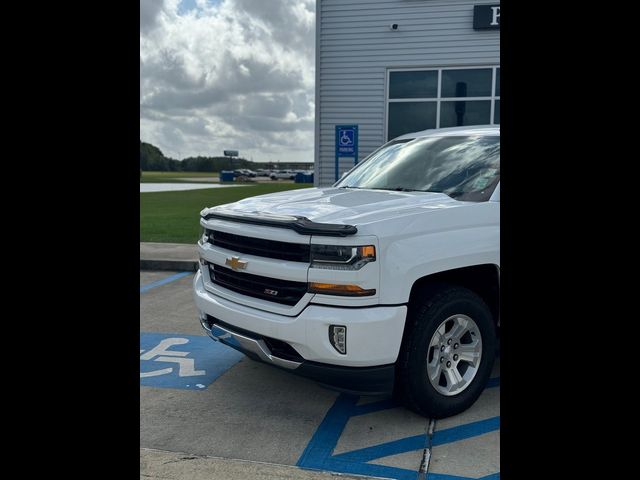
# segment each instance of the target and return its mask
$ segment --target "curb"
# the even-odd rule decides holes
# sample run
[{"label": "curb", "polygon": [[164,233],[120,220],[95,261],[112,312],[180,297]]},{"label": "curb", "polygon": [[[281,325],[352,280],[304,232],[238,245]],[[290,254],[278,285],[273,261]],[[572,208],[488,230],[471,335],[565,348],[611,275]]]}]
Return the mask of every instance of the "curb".
[{"label": "curb", "polygon": [[197,271],[198,262],[195,260],[162,260],[144,259],[140,259],[140,270],[172,271]]}]

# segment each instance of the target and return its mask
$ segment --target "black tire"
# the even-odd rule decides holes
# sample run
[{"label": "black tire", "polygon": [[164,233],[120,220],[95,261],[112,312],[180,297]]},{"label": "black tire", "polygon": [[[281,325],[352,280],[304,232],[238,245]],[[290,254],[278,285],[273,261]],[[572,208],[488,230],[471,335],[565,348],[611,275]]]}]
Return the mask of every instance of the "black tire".
[{"label": "black tire", "polygon": [[[481,394],[491,373],[495,358],[496,346],[496,331],[492,315],[489,308],[479,296],[465,288],[450,286],[431,287],[409,308],[403,341],[397,364],[396,393],[400,401],[408,408],[426,417],[438,419],[458,414],[469,408]],[[473,319],[481,333],[482,339],[482,354],[477,373],[469,385],[461,392],[452,396],[443,395],[434,388],[427,376],[428,346],[437,328],[449,317],[457,314],[464,314]]]}]

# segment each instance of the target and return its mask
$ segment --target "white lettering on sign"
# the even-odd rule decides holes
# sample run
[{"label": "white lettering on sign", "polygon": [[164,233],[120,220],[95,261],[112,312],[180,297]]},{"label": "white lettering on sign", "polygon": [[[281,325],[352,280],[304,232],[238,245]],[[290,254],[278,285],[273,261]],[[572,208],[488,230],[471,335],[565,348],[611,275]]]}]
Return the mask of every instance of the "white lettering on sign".
[{"label": "white lettering on sign", "polygon": [[497,26],[500,24],[498,23],[500,16],[500,6],[493,6],[491,7],[492,11],[492,22],[489,24],[492,26]]}]

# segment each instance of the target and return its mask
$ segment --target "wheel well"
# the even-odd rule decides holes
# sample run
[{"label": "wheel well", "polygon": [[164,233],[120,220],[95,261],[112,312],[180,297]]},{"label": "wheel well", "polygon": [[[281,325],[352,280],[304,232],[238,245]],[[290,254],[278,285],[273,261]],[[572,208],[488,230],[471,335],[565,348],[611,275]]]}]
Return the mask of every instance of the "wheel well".
[{"label": "wheel well", "polygon": [[487,304],[497,325],[499,325],[500,315],[500,283],[499,266],[491,264],[485,264],[461,268],[440,272],[423,277],[415,281],[412,287],[409,302],[411,306],[415,297],[423,295],[425,291],[436,285],[446,284],[455,285],[467,288],[481,297]]}]

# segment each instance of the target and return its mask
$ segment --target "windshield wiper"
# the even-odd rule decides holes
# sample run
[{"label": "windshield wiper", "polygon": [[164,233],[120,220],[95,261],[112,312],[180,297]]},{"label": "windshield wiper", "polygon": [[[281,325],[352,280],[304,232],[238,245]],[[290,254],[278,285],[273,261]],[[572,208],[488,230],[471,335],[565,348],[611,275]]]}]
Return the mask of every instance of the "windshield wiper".
[{"label": "windshield wiper", "polygon": [[403,187],[392,187],[388,188],[371,188],[374,190],[382,190],[393,191],[412,192],[427,192],[424,190],[414,189]]},{"label": "windshield wiper", "polygon": [[414,192],[428,192],[424,190],[414,189],[403,187],[384,188],[380,187],[367,187],[345,186],[339,187],[340,188],[366,189],[371,190],[382,190],[391,191]]}]

